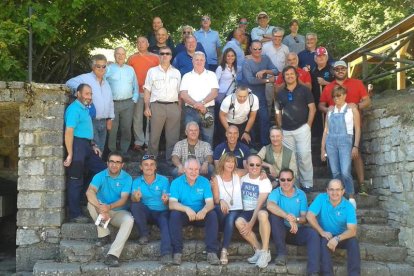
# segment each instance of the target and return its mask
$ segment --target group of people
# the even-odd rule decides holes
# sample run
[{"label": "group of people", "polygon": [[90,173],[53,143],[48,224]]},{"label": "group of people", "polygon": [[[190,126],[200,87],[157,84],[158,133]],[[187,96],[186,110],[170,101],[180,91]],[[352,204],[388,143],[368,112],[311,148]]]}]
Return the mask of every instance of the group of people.
[{"label": "group of people", "polygon": [[[291,34],[285,35],[283,28],[269,26],[269,17],[265,11],[257,15],[258,26],[247,32],[247,18],[240,18],[238,27],[231,32],[222,50],[218,32],[211,29],[211,17],[202,15],[200,30],[195,31],[189,26],[182,27],[182,41],[176,47],[159,17],[154,18],[151,33],[137,38],[137,52],[127,59],[124,47],[114,49],[115,63],[109,64],[104,54],[92,56],[91,71],[66,81],[76,99],[67,109],[65,115],[65,144],[68,154],[64,162],[67,169],[69,216],[72,222],[87,222],[79,208],[84,182],[90,183],[87,193],[88,209],[93,220],[100,216],[121,228],[105,260],[108,265],[118,265],[118,258],[135,222],[142,244],[148,242],[147,221],[155,222],[161,229],[161,261],[165,264],[180,264],[183,245],[181,228],[188,223],[205,225],[207,259],[210,264],[226,264],[229,244],[235,226],[256,252],[248,261],[264,268],[270,261],[269,241],[271,233],[277,249],[276,264],[286,264],[285,236],[292,235],[296,243],[308,245],[308,273],[332,273],[328,249],[334,251],[337,245],[348,248],[348,270],[357,273],[359,269],[359,251],[356,239],[356,206],[354,185],[351,173],[351,164],[354,159],[360,192],[365,192],[363,162],[359,153],[361,138],[361,110],[370,106],[370,99],[362,81],[347,77],[347,64],[343,61],[333,61],[326,48],[318,46],[316,33],[298,34],[299,22],[293,19],[290,25]],[[333,180],[329,183],[326,194],[319,195],[308,209],[306,195],[313,188],[313,172],[311,145],[313,140],[321,141],[321,160],[329,160]],[[134,180],[121,168],[128,157],[132,139],[134,150],[147,151],[140,163],[143,175]],[[156,173],[160,142],[164,130],[166,159],[174,166],[171,186],[167,178]],[[109,230],[98,225],[99,245],[109,243]],[[260,243],[252,230],[257,220],[259,225]],[[225,235],[220,247],[216,236],[220,228]],[[106,145],[110,152],[105,163],[101,157]],[[269,127],[273,118],[277,126]]]}]

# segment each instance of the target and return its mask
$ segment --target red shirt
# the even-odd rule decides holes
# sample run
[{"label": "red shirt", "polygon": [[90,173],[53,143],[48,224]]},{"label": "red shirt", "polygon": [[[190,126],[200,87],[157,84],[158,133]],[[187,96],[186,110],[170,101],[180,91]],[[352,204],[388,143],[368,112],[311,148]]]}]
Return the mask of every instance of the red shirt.
[{"label": "red shirt", "polygon": [[[352,78],[348,78],[344,80],[342,86],[347,88],[346,103],[352,103],[356,104],[360,103],[362,99],[368,96],[367,91],[362,81]],[[329,106],[333,106],[334,102],[332,98],[332,93],[333,88],[338,84],[335,80],[330,83],[324,88],[320,98],[320,102],[328,103]]]},{"label": "red shirt", "polygon": [[[298,67],[296,69],[297,74],[298,72],[299,78],[303,83],[311,83],[311,76],[309,72],[304,70],[303,69]],[[281,72],[280,72],[275,82],[276,85],[280,85],[284,83],[283,77]]]},{"label": "red shirt", "polygon": [[159,65],[159,58],[158,56],[154,54],[142,55],[139,53],[132,55],[128,60],[128,65],[132,66],[134,69],[139,87],[139,92],[143,94],[143,88],[148,70],[151,68]]}]

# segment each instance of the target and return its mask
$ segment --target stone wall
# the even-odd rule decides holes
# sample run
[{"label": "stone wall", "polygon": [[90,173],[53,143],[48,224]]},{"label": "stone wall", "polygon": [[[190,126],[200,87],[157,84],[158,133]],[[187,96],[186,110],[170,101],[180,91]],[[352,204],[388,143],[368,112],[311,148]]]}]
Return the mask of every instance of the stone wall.
[{"label": "stone wall", "polygon": [[373,185],[373,193],[378,194],[382,206],[389,214],[388,218],[390,225],[400,229],[399,238],[400,245],[407,247],[409,256],[407,258],[407,262],[414,263],[414,193],[413,185],[414,169],[414,89],[402,92],[397,92],[393,91],[374,97],[373,102],[373,108],[364,115],[363,140],[363,146],[364,158],[366,165],[367,178],[371,178]]},{"label": "stone wall", "polygon": [[65,171],[63,165],[64,152],[63,141],[64,110],[68,100],[67,89],[61,85],[33,84],[29,87],[23,83],[8,83],[0,82],[0,102],[16,102],[20,110],[16,110],[14,116],[20,117],[19,123],[18,174],[17,222],[16,245],[20,246],[16,249],[16,271],[31,271],[35,262],[40,259],[54,259],[58,252],[58,246],[60,239],[60,229],[65,217]]}]

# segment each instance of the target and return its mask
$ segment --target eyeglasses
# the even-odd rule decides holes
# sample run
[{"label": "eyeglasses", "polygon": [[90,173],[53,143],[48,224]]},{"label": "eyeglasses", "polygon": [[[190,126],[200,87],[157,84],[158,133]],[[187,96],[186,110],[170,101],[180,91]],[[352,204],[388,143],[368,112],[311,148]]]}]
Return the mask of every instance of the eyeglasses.
[{"label": "eyeglasses", "polygon": [[291,102],[293,101],[293,92],[288,92],[288,93],[287,97],[288,95],[288,101]]},{"label": "eyeglasses", "polygon": [[162,55],[167,55],[167,56],[172,54],[169,52],[160,52],[159,55],[164,56]]},{"label": "eyeglasses", "polygon": [[107,68],[106,67],[106,65],[99,65],[95,64],[94,67],[100,69],[102,68],[103,69]]},{"label": "eyeglasses", "polygon": [[278,35],[273,35],[274,38],[282,38],[282,36]]},{"label": "eyeglasses", "polygon": [[339,98],[345,94],[336,94],[331,97],[335,98]]},{"label": "eyeglasses", "polygon": [[259,16],[258,19],[262,19],[269,18],[267,16]]},{"label": "eyeglasses", "polygon": [[293,37],[294,41],[297,43],[299,43],[299,41],[297,37]]},{"label": "eyeglasses", "polygon": [[109,160],[108,162],[111,164],[115,165],[119,165],[123,163],[122,161]]},{"label": "eyeglasses", "polygon": [[191,31],[184,31],[181,33],[186,34],[191,34]]},{"label": "eyeglasses", "polygon": [[252,50],[257,51],[261,51],[263,49],[261,48],[252,48]]},{"label": "eyeglasses", "polygon": [[290,182],[294,179],[292,178],[279,178],[279,182],[287,182],[285,181]]},{"label": "eyeglasses", "polygon": [[145,154],[144,156],[143,154],[142,161],[151,160],[155,160],[156,159],[154,155]]},{"label": "eyeglasses", "polygon": [[339,67],[341,68],[336,68],[333,70],[337,72],[341,71],[345,71],[348,69],[345,67]]},{"label": "eyeglasses", "polygon": [[344,189],[340,188],[336,189],[330,188],[328,188],[328,191],[331,192],[340,192]]},{"label": "eyeglasses", "polygon": [[211,19],[207,17],[204,17],[200,20],[205,21],[209,21]]},{"label": "eyeglasses", "polygon": [[239,22],[239,24],[243,25],[247,25],[248,24],[247,20],[246,22]]},{"label": "eyeglasses", "polygon": [[262,165],[258,163],[249,163],[249,166],[252,167],[259,167]]}]

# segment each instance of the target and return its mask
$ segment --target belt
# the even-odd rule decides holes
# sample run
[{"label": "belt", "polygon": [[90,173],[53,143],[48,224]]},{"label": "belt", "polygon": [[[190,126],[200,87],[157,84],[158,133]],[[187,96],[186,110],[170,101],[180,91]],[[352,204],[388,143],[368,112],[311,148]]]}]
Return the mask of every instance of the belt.
[{"label": "belt", "polygon": [[[193,106],[189,105],[186,105],[184,106],[190,108],[195,109]],[[213,106],[215,105],[206,107],[206,109],[213,108],[215,107]]]},{"label": "belt", "polygon": [[74,139],[85,141],[89,143],[90,145],[92,142],[92,140],[91,139],[83,138],[78,137],[74,136]]},{"label": "belt", "polygon": [[155,103],[162,104],[178,104],[178,102],[177,101],[173,102],[158,101],[155,101]]},{"label": "belt", "polygon": [[133,98],[128,98],[127,99],[115,100],[112,101],[116,102],[120,102],[130,100]]},{"label": "belt", "polygon": [[111,119],[112,118],[98,118],[100,119],[96,118],[93,120],[98,121],[99,121]]}]

